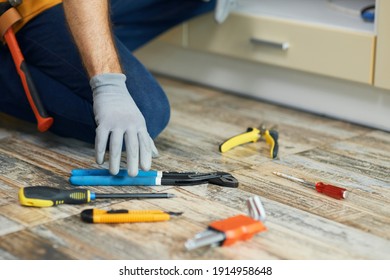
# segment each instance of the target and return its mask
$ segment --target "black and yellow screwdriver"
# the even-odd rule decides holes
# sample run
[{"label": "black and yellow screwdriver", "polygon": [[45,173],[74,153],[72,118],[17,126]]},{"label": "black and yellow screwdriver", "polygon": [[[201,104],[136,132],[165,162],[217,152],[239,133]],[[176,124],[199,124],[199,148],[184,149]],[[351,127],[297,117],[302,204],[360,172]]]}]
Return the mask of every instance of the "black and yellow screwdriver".
[{"label": "black and yellow screwdriver", "polygon": [[90,190],[78,188],[70,190],[61,189],[45,186],[32,186],[28,187],[22,188],[19,191],[19,200],[21,205],[37,207],[48,207],[63,204],[81,204],[88,203],[96,199],[112,198],[124,198],[141,199],[164,198],[172,198],[176,195],[168,193],[120,193],[102,194],[91,192]]}]

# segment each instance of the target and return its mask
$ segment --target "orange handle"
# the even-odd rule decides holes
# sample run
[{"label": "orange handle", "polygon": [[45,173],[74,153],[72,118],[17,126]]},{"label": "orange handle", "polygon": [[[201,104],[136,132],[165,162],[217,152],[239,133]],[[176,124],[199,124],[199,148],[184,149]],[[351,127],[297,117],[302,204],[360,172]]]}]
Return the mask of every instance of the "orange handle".
[{"label": "orange handle", "polygon": [[341,188],[333,185],[327,184],[325,184],[321,182],[317,182],[315,186],[316,190],[320,193],[322,193],[330,197],[337,199],[345,199],[347,195],[347,191],[345,188]]},{"label": "orange handle", "polygon": [[233,244],[239,241],[243,241],[247,240],[251,238],[256,234],[268,230],[261,221],[254,220],[254,219],[248,216],[242,215],[237,215],[224,220],[215,221],[209,225],[209,228],[224,233],[226,237],[221,246],[228,246]]},{"label": "orange handle", "polygon": [[5,32],[4,37],[10,50],[13,59],[18,73],[21,79],[22,84],[24,89],[29,103],[37,120],[38,126],[38,130],[41,132],[47,131],[53,123],[53,118],[48,116],[39,97],[38,93],[32,79],[29,71],[25,62],[14,33],[12,27]]}]

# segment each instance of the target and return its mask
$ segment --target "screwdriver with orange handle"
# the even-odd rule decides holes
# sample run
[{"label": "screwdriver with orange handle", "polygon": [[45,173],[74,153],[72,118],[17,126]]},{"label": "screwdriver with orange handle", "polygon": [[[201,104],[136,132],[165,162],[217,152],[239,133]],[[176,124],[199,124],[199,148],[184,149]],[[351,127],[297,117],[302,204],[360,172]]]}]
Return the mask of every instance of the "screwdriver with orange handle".
[{"label": "screwdriver with orange handle", "polygon": [[127,210],[123,209],[115,210],[104,210],[94,208],[96,209],[86,209],[81,212],[81,217],[82,221],[89,223],[125,223],[148,222],[157,222],[170,220],[170,216],[178,216],[182,215],[182,212],[166,212],[159,210]]},{"label": "screwdriver with orange handle", "polygon": [[326,184],[322,182],[310,182],[303,179],[299,178],[286,174],[278,172],[274,172],[272,173],[276,175],[283,178],[288,179],[292,181],[300,183],[305,186],[315,189],[318,192],[333,198],[338,199],[345,199],[347,196],[348,191],[344,188],[338,187],[330,184]]},{"label": "screwdriver with orange handle", "polygon": [[1,25],[1,36],[3,36],[7,44],[14,62],[18,74],[19,74],[26,96],[37,121],[37,127],[40,132],[44,132],[48,130],[53,123],[53,118],[48,115],[44,107],[30,73],[16,38],[12,25],[22,19],[21,18],[17,10],[13,6],[21,3],[21,1],[7,1],[9,2],[0,3],[0,13],[1,19],[4,24]]}]

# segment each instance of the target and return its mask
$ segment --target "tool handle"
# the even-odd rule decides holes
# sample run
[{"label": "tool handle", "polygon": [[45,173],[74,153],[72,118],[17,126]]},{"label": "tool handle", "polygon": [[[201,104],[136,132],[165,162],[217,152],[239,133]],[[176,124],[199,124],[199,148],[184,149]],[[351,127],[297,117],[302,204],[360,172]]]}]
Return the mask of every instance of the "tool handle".
[{"label": "tool handle", "polygon": [[25,206],[42,207],[46,207],[55,206],[61,204],[82,204],[90,202],[91,198],[91,194],[89,190],[82,189],[66,190],[44,186],[32,186],[19,189],[19,198],[20,204]]},{"label": "tool handle", "polygon": [[[71,176],[112,176],[109,171],[108,169],[73,169],[71,172]],[[147,171],[139,170],[137,176],[138,177],[151,177],[162,176],[162,171],[152,170]],[[126,169],[120,169],[118,174],[114,176],[120,177],[119,176],[129,177],[128,173]]]},{"label": "tool handle", "polygon": [[82,211],[81,215],[81,219],[86,222],[91,223],[124,223],[147,222],[153,222],[166,221],[170,219],[170,215],[164,212],[157,210],[131,211],[125,210],[118,210],[108,211],[97,209],[87,209]]},{"label": "tool handle", "polygon": [[231,138],[222,143],[219,147],[219,151],[222,153],[226,152],[235,147],[246,143],[252,142],[256,142],[261,137],[260,132],[258,129],[254,128],[249,128],[248,127],[247,132],[234,136]]},{"label": "tool handle", "polygon": [[34,83],[18,44],[12,27],[5,32],[4,37],[9,48],[24,89],[29,103],[36,118],[37,122],[38,130],[41,132],[47,131],[51,126],[53,122],[53,118],[48,116],[41,101]]},{"label": "tool handle", "polygon": [[261,221],[256,220],[251,217],[243,215],[237,215],[224,220],[215,221],[209,225],[209,229],[215,230],[219,232],[223,232],[226,238],[221,245],[224,246],[228,246],[233,244],[238,241],[243,241],[247,240],[251,238],[256,234],[268,230]]},{"label": "tool handle", "polygon": [[266,130],[264,134],[264,137],[266,141],[270,146],[270,155],[272,159],[276,158],[278,153],[278,147],[279,149],[278,142],[278,132],[275,130]]},{"label": "tool handle", "polygon": [[315,185],[316,190],[320,193],[322,193],[330,197],[337,199],[345,199],[347,195],[347,190],[344,188],[343,188],[328,184],[325,184],[321,182],[317,182]]},{"label": "tool handle", "polygon": [[162,185],[158,182],[158,178],[154,177],[141,177],[119,176],[114,176],[111,175],[107,176],[71,176],[69,180],[72,185],[87,186],[134,186],[132,185],[141,186],[151,186]]}]

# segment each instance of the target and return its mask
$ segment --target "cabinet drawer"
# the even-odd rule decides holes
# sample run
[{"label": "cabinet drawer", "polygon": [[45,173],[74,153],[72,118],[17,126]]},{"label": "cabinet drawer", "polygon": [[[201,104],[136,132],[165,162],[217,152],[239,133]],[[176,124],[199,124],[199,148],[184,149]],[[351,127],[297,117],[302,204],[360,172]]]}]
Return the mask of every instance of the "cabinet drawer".
[{"label": "cabinet drawer", "polygon": [[212,52],[224,55],[306,71],[371,84],[373,77],[373,68],[375,36],[373,34],[306,23],[289,20],[284,20],[268,17],[260,17],[237,13],[233,13],[223,24],[216,24],[210,14],[188,22],[188,45],[190,49]]}]

